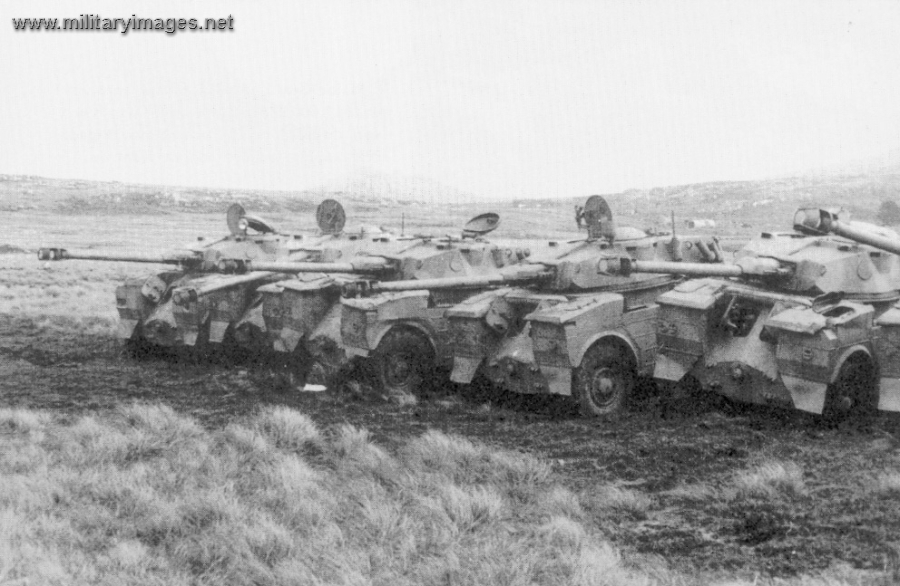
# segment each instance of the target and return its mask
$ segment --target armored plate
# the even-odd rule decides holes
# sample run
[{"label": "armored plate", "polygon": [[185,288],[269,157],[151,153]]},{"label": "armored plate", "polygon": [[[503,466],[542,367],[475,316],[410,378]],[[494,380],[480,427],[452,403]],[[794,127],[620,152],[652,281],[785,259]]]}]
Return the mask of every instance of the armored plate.
[{"label": "armored plate", "polygon": [[479,235],[486,234],[494,230],[499,226],[500,218],[498,214],[494,213],[484,213],[473,218],[466,223],[463,229],[464,234]]},{"label": "armored plate", "polygon": [[615,229],[612,212],[608,204],[602,196],[594,195],[589,197],[585,204],[583,212],[584,221],[587,227],[588,233],[590,238],[602,238],[611,239],[615,238]]},{"label": "armored plate", "polygon": [[648,238],[648,234],[643,230],[630,226],[617,227],[616,234],[616,240],[620,242],[625,241],[639,240]]},{"label": "armored plate", "polygon": [[598,195],[594,195],[589,197],[584,206],[584,216],[585,220],[588,224],[597,223],[602,220],[612,220],[612,211],[608,204],[602,196]]},{"label": "armored plate", "polygon": [[246,226],[260,233],[273,233],[277,232],[276,227],[259,216],[251,215],[245,215],[243,219],[246,222]]},{"label": "armored plate", "polygon": [[319,204],[316,213],[316,220],[319,228],[323,234],[339,234],[343,230],[346,220],[345,212],[341,204],[337,201],[333,199],[326,199]]},{"label": "armored plate", "polygon": [[283,289],[302,293],[317,292],[327,288],[337,288],[337,280],[326,274],[317,274],[316,280],[289,280],[278,283]]},{"label": "armored plate", "polygon": [[248,227],[260,233],[273,233],[278,230],[271,224],[262,218],[252,215],[248,215],[240,203],[230,205],[226,213],[226,221],[230,231],[235,236],[243,236],[246,232]]},{"label": "armored plate", "polygon": [[227,210],[226,215],[226,219],[229,230],[234,235],[241,235],[244,231],[240,225],[240,220],[244,218],[246,214],[245,210],[242,205],[238,203],[233,203]]}]

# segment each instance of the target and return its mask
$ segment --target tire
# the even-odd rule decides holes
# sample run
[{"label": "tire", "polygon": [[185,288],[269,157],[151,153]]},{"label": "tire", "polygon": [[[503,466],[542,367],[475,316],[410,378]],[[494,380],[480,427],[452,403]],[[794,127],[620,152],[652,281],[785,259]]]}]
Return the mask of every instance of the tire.
[{"label": "tire", "polygon": [[591,347],[585,355],[576,371],[573,381],[573,394],[579,403],[582,414],[588,417],[603,417],[622,412],[633,389],[636,375],[632,362],[627,355],[614,345],[607,343],[600,343]]},{"label": "tire", "polygon": [[208,319],[204,324],[200,326],[198,335],[194,345],[190,346],[181,346],[177,347],[177,351],[181,356],[183,362],[192,366],[197,366],[212,363],[216,349],[215,345],[210,342],[210,330],[211,324]]},{"label": "tire", "polygon": [[662,415],[664,419],[675,417],[689,417],[701,414],[721,405],[723,397],[706,392],[699,381],[692,374],[688,374],[678,381],[660,380],[656,381],[662,408]]},{"label": "tire", "polygon": [[373,356],[373,360],[376,378],[381,387],[390,394],[416,394],[422,390],[428,376],[434,369],[435,353],[429,341],[424,335],[407,328],[398,328],[390,331],[383,337]]},{"label": "tire", "polygon": [[154,357],[154,354],[159,354],[154,345],[144,338],[138,330],[131,338],[125,340],[123,350],[125,357],[131,359],[138,361],[148,360]]},{"label": "tire", "polygon": [[828,423],[837,424],[849,419],[863,419],[873,416],[877,411],[877,379],[874,367],[870,359],[862,354],[854,354],[843,363],[834,382],[829,385],[826,391],[826,398],[823,413],[823,419]]},{"label": "tire", "polygon": [[275,388],[284,391],[291,391],[303,388],[307,382],[308,376],[311,369],[311,361],[309,356],[303,349],[301,344],[293,352],[285,354],[276,353],[270,357],[271,372]]}]

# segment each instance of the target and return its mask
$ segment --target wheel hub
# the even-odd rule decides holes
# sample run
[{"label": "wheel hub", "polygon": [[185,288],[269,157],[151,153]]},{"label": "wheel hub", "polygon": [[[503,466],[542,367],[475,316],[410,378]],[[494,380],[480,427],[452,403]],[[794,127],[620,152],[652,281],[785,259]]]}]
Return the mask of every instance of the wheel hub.
[{"label": "wheel hub", "polygon": [[405,383],[411,375],[412,369],[409,359],[405,356],[399,355],[393,355],[388,358],[386,371],[387,378],[392,384],[401,385]]},{"label": "wheel hub", "polygon": [[620,378],[614,370],[605,366],[595,371],[591,380],[590,391],[592,400],[599,406],[604,406],[614,402],[619,388],[621,384]]}]

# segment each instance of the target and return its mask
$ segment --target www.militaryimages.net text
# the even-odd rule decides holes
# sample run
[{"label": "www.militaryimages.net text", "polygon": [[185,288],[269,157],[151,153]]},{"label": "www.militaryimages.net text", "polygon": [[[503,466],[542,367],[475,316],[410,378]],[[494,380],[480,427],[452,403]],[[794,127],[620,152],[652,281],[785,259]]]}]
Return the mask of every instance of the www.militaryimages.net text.
[{"label": "www.militaryimages.net text", "polygon": [[204,32],[208,31],[227,32],[234,30],[234,19],[231,14],[226,17],[197,19],[198,18],[146,18],[133,15],[128,18],[105,18],[95,14],[82,14],[75,18],[12,18],[14,31],[75,31],[118,32],[123,35],[133,32],[161,32],[172,35],[178,32]]}]

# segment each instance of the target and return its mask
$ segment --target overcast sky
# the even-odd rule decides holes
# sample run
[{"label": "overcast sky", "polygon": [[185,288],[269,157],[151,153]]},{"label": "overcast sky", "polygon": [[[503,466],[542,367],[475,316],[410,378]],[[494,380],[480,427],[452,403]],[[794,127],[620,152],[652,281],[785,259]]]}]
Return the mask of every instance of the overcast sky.
[{"label": "overcast sky", "polygon": [[[900,2],[779,2],[421,1],[206,1],[2,0],[0,14],[0,173],[187,185],[295,190],[333,185],[355,176],[422,177],[484,197],[566,197],[644,187],[725,179],[751,179],[826,167],[900,150]],[[233,17],[234,32],[13,32],[13,17],[78,17],[86,12],[105,17],[190,18]]]}]

